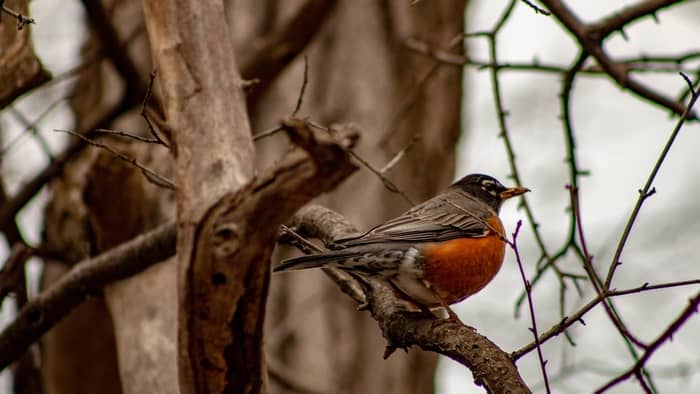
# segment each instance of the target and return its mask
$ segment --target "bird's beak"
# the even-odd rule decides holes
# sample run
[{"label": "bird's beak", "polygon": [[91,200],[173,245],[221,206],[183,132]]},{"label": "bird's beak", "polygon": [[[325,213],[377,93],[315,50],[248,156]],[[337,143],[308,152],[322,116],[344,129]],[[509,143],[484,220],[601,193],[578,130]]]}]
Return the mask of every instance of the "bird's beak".
[{"label": "bird's beak", "polygon": [[513,187],[507,189],[500,193],[500,197],[503,201],[504,200],[523,194],[530,191],[530,189],[523,187]]}]

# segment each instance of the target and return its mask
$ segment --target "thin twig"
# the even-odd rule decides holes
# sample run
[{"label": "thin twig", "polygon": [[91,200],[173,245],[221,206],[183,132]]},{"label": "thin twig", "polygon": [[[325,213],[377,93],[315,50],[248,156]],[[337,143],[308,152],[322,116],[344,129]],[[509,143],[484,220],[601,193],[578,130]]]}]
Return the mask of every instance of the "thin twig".
[{"label": "thin twig", "polygon": [[18,24],[17,25],[17,30],[22,30],[25,24],[34,24],[36,23],[33,18],[29,18],[18,12],[14,11],[3,4],[0,11],[0,18],[1,20],[2,11],[10,15],[17,20]]},{"label": "thin twig", "polygon": [[551,14],[550,12],[536,5],[530,1],[528,0],[520,0],[534,10],[536,14],[541,14],[546,16],[550,16]]},{"label": "thin twig", "polygon": [[631,294],[636,294],[654,290],[665,289],[685,286],[692,285],[696,285],[700,284],[700,278],[688,280],[672,282],[653,284],[646,283],[638,287],[628,289],[620,290],[611,290],[607,292],[608,296],[619,296]]},{"label": "thin twig", "polygon": [[407,194],[400,189],[387,177],[379,170],[378,170],[367,161],[360,156],[353,149],[348,149],[347,152],[378,177],[382,182],[385,188],[391,192],[397,194],[403,198],[406,203],[410,206],[416,205]]},{"label": "thin twig", "polygon": [[[295,107],[292,113],[291,117],[295,117],[301,108],[306,89],[308,82],[308,58],[305,54],[304,59],[304,67],[302,84],[300,90],[296,103]],[[253,141],[257,141],[274,135],[283,130],[283,128],[279,126],[274,127],[255,134],[253,137]]]},{"label": "thin twig", "polygon": [[55,129],[53,131],[67,133],[77,137],[89,144],[106,150],[113,154],[116,157],[139,168],[148,181],[156,185],[167,189],[174,190],[176,189],[175,185],[172,181],[139,163],[136,159],[130,157],[114,149],[107,145],[89,138],[80,133],[71,130]]},{"label": "thin twig", "polygon": [[420,135],[416,133],[412,137],[406,145],[401,149],[380,169],[379,173],[385,174],[389,172],[405,155],[420,139]]},{"label": "thin twig", "polygon": [[[410,38],[402,42],[406,47],[415,52],[429,57],[443,64],[460,67],[465,66],[475,67],[478,72],[489,69],[496,69],[500,71],[513,71],[532,72],[552,74],[566,74],[570,68],[556,64],[543,62],[536,60],[529,62],[501,62],[497,63],[477,59],[447,50],[430,46],[428,43],[415,38]],[[630,73],[661,73],[694,72],[697,68],[690,66],[683,67],[684,63],[692,61],[700,56],[700,52],[691,52],[674,56],[638,56],[627,58],[618,58],[617,63],[624,64]],[[578,74],[594,77],[608,77],[607,73],[599,64],[592,64],[581,68]],[[480,32],[461,35],[460,38],[483,38],[490,32]]]},{"label": "thin twig", "polygon": [[651,342],[639,360],[628,370],[610,381],[599,389],[594,392],[597,394],[602,393],[632,376],[634,374],[644,389],[649,390],[645,385],[644,380],[640,378],[640,372],[644,367],[647,362],[656,350],[658,350],[663,343],[670,340],[674,335],[688,320],[693,314],[697,313],[698,307],[700,303],[700,292],[690,299],[688,306],[682,312],[679,317],[675,319],[657,339]]},{"label": "thin twig", "polygon": [[[159,133],[156,130],[156,128],[147,111],[147,106],[152,96],[154,84],[157,74],[157,72],[154,68],[149,75],[149,83],[147,87],[141,107],[141,115],[146,122],[150,132],[156,142],[170,149],[170,145],[160,137]],[[164,124],[164,122],[160,120],[159,124]],[[152,143],[150,140],[144,142]]]},{"label": "thin twig", "polygon": [[47,142],[40,133],[37,127],[38,123],[42,121],[47,116],[62,102],[71,98],[72,94],[58,98],[46,107],[33,121],[29,121],[20,111],[11,106],[8,108],[18,120],[24,125],[24,129],[13,139],[3,146],[0,156],[7,154],[16,144],[29,134],[33,135],[38,139],[41,146],[47,156],[52,159],[52,155]]},{"label": "thin twig", "polygon": [[[583,228],[578,188],[572,186],[568,186],[570,193],[571,204],[573,213],[576,219],[576,223],[579,240],[584,257],[583,262],[584,268],[588,275],[590,281],[600,298],[605,298],[603,285],[601,280],[595,270],[592,264],[592,257],[588,251],[587,244]],[[607,315],[622,336],[641,348],[646,349],[647,345],[633,335],[624,324],[618,314],[612,310],[612,306],[608,302],[608,300],[604,300],[603,305]],[[635,351],[631,353],[636,359],[638,356]]]},{"label": "thin twig", "polygon": [[159,139],[143,137],[133,133],[123,131],[106,129],[95,129],[94,132],[100,134],[104,134],[122,137],[135,140],[140,142],[154,144],[163,144],[163,141]]},{"label": "thin twig", "polygon": [[639,196],[623,231],[607,273],[603,288],[610,289],[614,275],[618,266],[622,264],[620,260],[622,253],[631,232],[633,226],[644,202],[648,198],[656,192],[653,183],[670,149],[687,119],[688,119],[697,100],[700,95],[700,90],[695,90],[692,84],[686,75],[681,73],[681,75],[688,83],[691,94],[691,98],[673,130],[653,168],[643,188],[639,190]]},{"label": "thin twig", "polygon": [[258,133],[253,136],[253,141],[257,141],[271,136],[277,133],[282,130],[282,127],[278,126],[271,128]]},{"label": "thin twig", "polygon": [[291,116],[295,118],[301,108],[303,101],[304,96],[308,82],[308,67],[309,69],[308,60],[308,56],[304,54],[304,66],[302,86],[301,86],[300,90],[294,110]]},{"label": "thin twig", "polygon": [[517,243],[517,238],[522,225],[522,220],[518,220],[515,231],[512,234],[512,241],[506,241],[514,252],[516,260],[527,296],[531,322],[532,326],[530,330],[533,334],[541,370],[547,394],[551,393],[546,367],[547,362],[544,358],[539,337],[536,320],[536,316],[534,306],[534,302],[532,299],[531,285],[527,279]]}]

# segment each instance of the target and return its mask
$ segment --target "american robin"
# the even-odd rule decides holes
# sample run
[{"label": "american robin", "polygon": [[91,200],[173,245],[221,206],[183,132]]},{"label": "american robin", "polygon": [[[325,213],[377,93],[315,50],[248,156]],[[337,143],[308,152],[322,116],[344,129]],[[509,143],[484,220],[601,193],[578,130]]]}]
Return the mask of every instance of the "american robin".
[{"label": "american robin", "polygon": [[335,267],[369,279],[379,279],[394,288],[398,297],[418,305],[422,309],[444,307],[451,318],[457,318],[448,305],[462,300],[484,288],[494,277],[501,267],[505,255],[504,228],[498,216],[500,208],[504,200],[526,193],[529,189],[522,187],[507,188],[491,176],[479,174],[470,174],[458,180],[442,193],[412,208],[400,216],[377,226],[362,235],[336,240],[339,250],[285,260],[274,267],[274,271],[296,270],[325,266]]}]

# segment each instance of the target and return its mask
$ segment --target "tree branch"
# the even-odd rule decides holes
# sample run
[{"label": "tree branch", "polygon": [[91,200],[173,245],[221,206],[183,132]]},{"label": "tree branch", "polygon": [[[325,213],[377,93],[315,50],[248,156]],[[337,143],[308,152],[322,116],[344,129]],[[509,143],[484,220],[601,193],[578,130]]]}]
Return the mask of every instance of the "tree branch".
[{"label": "tree branch", "polygon": [[633,374],[637,375],[639,382],[644,386],[644,380],[639,376],[646,363],[657,349],[665,342],[671,340],[673,336],[693,314],[697,313],[700,302],[700,292],[690,300],[688,305],[682,312],[679,317],[675,319],[657,339],[650,343],[640,358],[630,369],[616,377],[594,392],[597,394],[604,392],[632,376]]},{"label": "tree branch", "polygon": [[[646,1],[646,7],[633,7],[632,11],[628,11],[606,19],[596,24],[587,24],[580,20],[567,5],[560,0],[540,0],[563,25],[580,43],[582,50],[594,57],[606,73],[611,76],[620,87],[628,89],[638,96],[669,109],[677,114],[682,114],[685,109],[685,105],[658,92],[630,77],[628,67],[624,64],[614,61],[603,48],[602,42],[612,31],[621,29],[623,24],[646,15],[651,15],[654,11],[678,1]],[[650,5],[656,5],[656,8],[651,8]],[[691,118],[697,117],[692,113]]]}]

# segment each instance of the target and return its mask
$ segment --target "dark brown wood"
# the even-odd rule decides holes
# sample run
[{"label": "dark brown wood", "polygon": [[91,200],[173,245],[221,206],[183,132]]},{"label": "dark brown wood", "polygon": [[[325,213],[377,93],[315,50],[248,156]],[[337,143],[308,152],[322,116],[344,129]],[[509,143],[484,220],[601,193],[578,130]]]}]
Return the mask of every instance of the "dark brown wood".
[{"label": "dark brown wood", "polygon": [[270,272],[269,260],[280,226],[302,205],[321,193],[332,189],[356,169],[345,150],[338,142],[324,131],[313,131],[307,124],[297,120],[287,120],[285,125],[293,140],[308,150],[309,156],[296,152],[262,175],[257,180],[238,191],[227,195],[217,202],[204,217],[196,232],[197,242],[193,251],[193,263],[186,274],[190,288],[188,302],[190,334],[199,340],[191,342],[188,351],[191,364],[200,368],[195,377],[195,393],[257,393],[266,391],[262,338],[265,305]]}]

